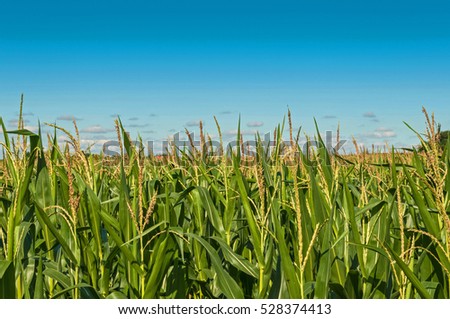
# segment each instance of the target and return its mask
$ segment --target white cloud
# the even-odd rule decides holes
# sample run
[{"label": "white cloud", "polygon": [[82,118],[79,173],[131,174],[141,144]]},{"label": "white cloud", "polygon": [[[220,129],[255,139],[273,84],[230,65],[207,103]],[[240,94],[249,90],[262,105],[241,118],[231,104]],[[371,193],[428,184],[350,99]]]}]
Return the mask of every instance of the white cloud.
[{"label": "white cloud", "polygon": [[117,140],[117,136],[111,136],[104,134],[94,134],[90,136],[87,134],[83,134],[83,137],[81,138],[88,140]]},{"label": "white cloud", "polygon": [[[98,153],[102,151],[103,147],[104,144],[111,141],[111,139],[99,139],[95,138],[89,139],[91,138],[84,139],[86,138],[81,138],[80,141],[80,146],[82,150],[86,150],[88,149],[93,153]],[[70,141],[69,140],[66,136],[61,135],[59,136],[58,137],[58,142],[62,145]],[[69,143],[69,147],[72,151],[73,150],[73,146]]]},{"label": "white cloud", "polygon": [[81,147],[88,147],[93,145],[97,145],[95,146],[106,144],[104,143],[108,142],[112,140],[104,139],[81,139],[80,142]]},{"label": "white cloud", "polygon": [[112,140],[102,139],[81,139],[80,141],[80,145],[82,150],[88,150],[88,148],[91,153],[100,153],[103,149],[103,145],[106,143],[111,141]]},{"label": "white cloud", "polygon": [[397,135],[397,133],[393,130],[389,128],[384,127],[380,127],[375,130],[375,131],[364,134],[365,137],[374,138],[389,138],[396,137]]}]

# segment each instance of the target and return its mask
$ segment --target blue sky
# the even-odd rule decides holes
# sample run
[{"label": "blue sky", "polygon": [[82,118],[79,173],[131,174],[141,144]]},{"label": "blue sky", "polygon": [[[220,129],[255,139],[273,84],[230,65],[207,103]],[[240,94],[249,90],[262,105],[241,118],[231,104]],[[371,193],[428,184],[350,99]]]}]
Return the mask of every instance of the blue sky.
[{"label": "blue sky", "polygon": [[118,113],[128,129],[135,137],[138,131],[145,140],[159,140],[185,128],[195,131],[198,120],[204,120],[207,131],[216,136],[213,115],[217,116],[225,133],[233,134],[240,114],[243,130],[250,135],[255,131],[268,132],[286,116],[288,105],[292,112],[295,126],[302,126],[307,133],[313,133],[313,118],[317,119],[321,130],[335,130],[339,122],[345,139],[353,136],[366,145],[387,143],[402,146],[418,143],[402,121],[410,123],[420,131],[424,131],[424,119],[421,112],[422,105],[434,113],[444,128],[450,128],[450,4],[446,1],[262,1],[231,1],[80,1],[69,4],[58,1],[16,1],[0,5],[0,114],[12,127],[17,117],[20,94],[24,93],[28,127],[34,129],[38,120],[70,127],[71,123],[65,119],[76,117],[86,143],[114,138],[114,115]]}]

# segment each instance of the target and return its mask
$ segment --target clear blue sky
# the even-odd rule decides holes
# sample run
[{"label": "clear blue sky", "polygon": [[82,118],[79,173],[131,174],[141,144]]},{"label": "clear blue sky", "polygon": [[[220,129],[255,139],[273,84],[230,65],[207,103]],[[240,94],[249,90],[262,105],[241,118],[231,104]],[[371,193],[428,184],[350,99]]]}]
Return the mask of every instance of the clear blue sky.
[{"label": "clear blue sky", "polygon": [[160,139],[186,128],[195,129],[192,125],[201,119],[210,133],[216,134],[213,115],[217,116],[225,133],[233,133],[240,113],[244,131],[251,133],[257,129],[264,133],[269,131],[282,120],[289,106],[294,116],[295,127],[301,126],[309,133],[313,133],[313,117],[317,119],[322,130],[335,130],[339,121],[344,137],[354,136],[367,145],[388,142],[399,146],[418,143],[402,121],[406,121],[424,132],[424,119],[421,112],[422,105],[435,114],[445,129],[450,127],[450,3],[446,1],[340,1],[314,0],[302,1],[111,1],[80,1],[69,3],[58,1],[9,1],[0,5],[0,115],[12,126],[17,116],[20,94],[25,93],[25,110],[29,127],[34,128],[38,120],[70,126],[64,119],[76,117],[86,141],[114,138],[112,115],[119,114],[129,131],[136,135],[138,130],[144,139]]}]

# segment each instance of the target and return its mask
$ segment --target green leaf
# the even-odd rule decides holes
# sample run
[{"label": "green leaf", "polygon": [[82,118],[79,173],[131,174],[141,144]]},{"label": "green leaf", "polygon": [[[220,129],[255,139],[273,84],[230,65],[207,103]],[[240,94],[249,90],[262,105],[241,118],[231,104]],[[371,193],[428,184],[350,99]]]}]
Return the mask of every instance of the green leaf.
[{"label": "green leaf", "polygon": [[33,298],[36,299],[43,299],[44,297],[44,283],[43,266],[43,262],[42,257],[39,257],[37,270],[35,287],[34,288],[34,294]]},{"label": "green leaf", "polygon": [[344,210],[347,212],[350,222],[353,241],[357,244],[357,256],[363,278],[367,278],[366,270],[364,260],[364,251],[361,245],[361,239],[358,226],[356,222],[356,219],[353,200],[352,195],[348,187],[346,180],[344,178],[343,188],[344,186]]},{"label": "green leaf", "polygon": [[93,287],[87,284],[83,283],[80,284],[71,286],[60,291],[52,297],[54,298],[52,299],[56,299],[73,290],[78,289],[80,290],[81,298],[84,299],[100,299],[99,295]]},{"label": "green leaf", "polygon": [[407,178],[412,191],[414,200],[418,207],[422,217],[425,225],[430,233],[435,237],[439,238],[439,227],[434,221],[431,215],[428,210],[424,200],[417,187],[415,182],[412,178],[410,173],[409,173],[407,168],[404,167],[404,172]]},{"label": "green leaf", "polygon": [[[396,262],[411,282],[421,297],[427,299],[432,299],[431,295],[428,292],[426,288],[420,281],[417,277],[411,270],[408,265],[404,263],[404,262],[396,253],[391,247],[387,246],[387,251],[388,249],[389,254]],[[377,252],[381,255],[387,257],[386,252],[380,248],[372,245],[355,244],[357,245]]]},{"label": "green leaf", "polygon": [[236,299],[243,299],[244,295],[242,290],[233,278],[225,270],[222,265],[222,262],[217,252],[211,245],[198,235],[190,233],[185,234],[185,235],[194,239],[200,243],[207,251],[211,260],[212,265],[217,275],[217,285],[222,292],[227,298]]},{"label": "green leaf", "polygon": [[212,201],[211,197],[206,189],[202,187],[197,187],[197,191],[198,191],[202,202],[205,209],[208,217],[216,231],[220,234],[224,235],[225,231],[220,215]]},{"label": "green leaf", "polygon": [[31,130],[24,129],[20,129],[22,130],[17,130],[7,131],[8,134],[15,134],[23,136],[39,136],[35,133],[30,131]]},{"label": "green leaf", "polygon": [[100,216],[109,235],[123,253],[127,260],[131,265],[137,272],[137,273],[141,275],[145,275],[145,271],[140,267],[138,262],[133,254],[120,237],[119,237],[114,229],[108,221],[109,217],[108,214],[104,213],[105,212],[100,212]]},{"label": "green leaf", "polygon": [[317,274],[316,283],[314,294],[314,297],[318,299],[327,299],[329,296],[329,292],[330,270],[332,262],[332,252],[331,248],[332,244],[331,242],[332,238],[332,219],[326,224],[325,235],[322,241],[321,250],[321,254],[319,262],[319,266]]},{"label": "green leaf", "polygon": [[233,251],[226,243],[223,239],[215,236],[210,238],[218,242],[221,248],[222,253],[223,253],[226,260],[239,270],[257,279],[259,275],[258,273],[258,269],[255,265],[251,264],[248,260]]},{"label": "green leaf", "polygon": [[15,275],[15,271],[13,262],[6,260],[0,260],[0,299],[14,299],[16,294]]},{"label": "green leaf", "polygon": [[277,213],[272,214],[273,222],[275,229],[275,235],[277,240],[278,250],[281,261],[282,277],[285,281],[289,294],[289,298],[301,298],[301,292],[300,281],[298,275],[298,271],[294,264],[292,259],[286,242],[285,229],[281,224]]},{"label": "green leaf", "polygon": [[48,267],[47,266],[43,272],[44,275],[54,279],[55,280],[60,283],[63,288],[66,289],[70,287],[71,286],[71,282],[70,277],[55,269]]},{"label": "green leaf", "polygon": [[155,249],[152,253],[149,264],[149,276],[146,282],[146,287],[144,295],[144,298],[149,299],[157,297],[157,294],[161,287],[163,281],[166,275],[168,268],[172,263],[175,252],[174,248],[174,244],[171,238],[170,233],[166,232],[164,235],[159,237],[158,241],[155,245]]},{"label": "green leaf", "polygon": [[262,266],[264,265],[264,260],[263,249],[261,239],[261,235],[260,230],[256,222],[256,220],[249,201],[247,190],[244,183],[244,179],[241,172],[236,159],[235,160],[235,169],[236,177],[239,189],[240,196],[248,225],[250,230],[251,238],[250,238],[253,244],[255,253],[259,264]]},{"label": "green leaf", "polygon": [[76,265],[80,264],[79,263],[72,250],[67,240],[62,236],[60,231],[54,225],[47,214],[44,209],[45,209],[46,200],[44,200],[50,196],[51,183],[49,179],[47,169],[45,168],[40,171],[36,185],[36,195],[35,200],[36,214],[41,224],[47,226],[49,230],[56,239],[61,246],[68,258]]}]

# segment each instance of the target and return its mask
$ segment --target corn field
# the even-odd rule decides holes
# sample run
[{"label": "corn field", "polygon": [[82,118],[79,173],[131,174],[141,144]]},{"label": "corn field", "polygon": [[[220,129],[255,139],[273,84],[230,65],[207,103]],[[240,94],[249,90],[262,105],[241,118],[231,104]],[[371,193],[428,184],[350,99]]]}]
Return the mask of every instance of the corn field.
[{"label": "corn field", "polygon": [[[46,136],[23,129],[23,123],[14,131],[8,131],[0,117],[4,138],[2,143],[3,155],[0,166],[0,298],[391,298],[450,298],[450,229],[449,208],[450,178],[448,171],[450,160],[450,142],[442,149],[434,119],[425,113],[428,126],[425,135],[419,134],[423,150],[391,150],[387,152],[369,152],[358,147],[352,155],[332,154],[323,146],[305,154],[300,151],[289,120],[290,138],[283,142],[284,123],[274,130],[273,148],[270,152],[257,135],[254,156],[248,155],[237,131],[238,147],[229,153],[222,149],[221,156],[209,156],[211,142],[201,131],[201,148],[172,149],[166,157],[146,156],[131,141],[118,118],[116,125],[121,156],[88,155],[82,150],[76,122],[74,135],[64,128],[53,125],[54,133]],[[57,136],[63,134],[69,142],[59,145]],[[318,128],[315,138],[323,145]]]}]

